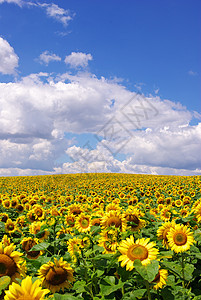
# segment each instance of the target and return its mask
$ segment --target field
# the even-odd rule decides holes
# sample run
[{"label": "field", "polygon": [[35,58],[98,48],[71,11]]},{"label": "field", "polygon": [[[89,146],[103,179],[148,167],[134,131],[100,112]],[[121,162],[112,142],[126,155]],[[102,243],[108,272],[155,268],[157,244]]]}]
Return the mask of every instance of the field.
[{"label": "field", "polygon": [[187,300],[191,299],[197,300],[201,298],[201,176],[188,177],[121,174],[73,174],[68,175],[17,177],[0,177],[0,299],[10,300],[69,299],[116,299],[133,300],[142,299]]}]

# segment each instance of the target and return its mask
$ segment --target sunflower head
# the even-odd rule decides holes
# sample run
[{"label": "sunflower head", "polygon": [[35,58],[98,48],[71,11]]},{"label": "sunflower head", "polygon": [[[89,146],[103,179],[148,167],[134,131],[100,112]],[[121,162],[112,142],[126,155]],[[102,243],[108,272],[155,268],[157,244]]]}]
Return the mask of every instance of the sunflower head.
[{"label": "sunflower head", "polygon": [[0,244],[0,277],[5,276],[10,276],[12,281],[14,281],[17,279],[15,278],[20,278],[25,275],[26,268],[24,260],[21,257],[23,254],[17,251],[14,251],[14,250],[16,246],[13,244],[7,245],[9,246],[4,246],[2,242]]},{"label": "sunflower head", "polygon": [[27,276],[26,278],[22,280],[21,285],[17,284],[13,282],[9,287],[9,290],[5,291],[5,295],[4,299],[7,300],[43,300],[46,294],[48,294],[50,291],[47,289],[42,289],[41,284],[41,282],[38,278],[33,284],[32,279],[30,276]]},{"label": "sunflower head", "polygon": [[165,222],[162,226],[161,225],[157,231],[157,234],[158,238],[162,240],[163,246],[167,248],[168,250],[169,246],[167,236],[167,235],[171,228],[172,228],[176,225],[175,224],[174,222]]},{"label": "sunflower head", "polygon": [[86,232],[90,231],[91,225],[91,217],[83,213],[81,213],[76,219],[75,225],[76,229],[78,229],[79,232]]},{"label": "sunflower head", "polygon": [[42,280],[42,282],[43,286],[48,288],[52,293],[58,292],[62,289],[63,293],[64,291],[64,287],[68,289],[72,287],[72,284],[75,280],[73,276],[73,270],[70,266],[70,264],[65,261],[64,262],[62,257],[58,260],[54,257],[54,262],[50,261],[46,264],[42,265],[39,271],[39,276]]},{"label": "sunflower head", "polygon": [[155,244],[154,242],[149,242],[150,239],[143,239],[145,238],[139,239],[135,242],[134,241],[134,237],[130,235],[130,238],[128,238],[120,243],[120,245],[118,249],[121,253],[122,254],[117,261],[121,261],[121,265],[123,268],[126,264],[126,269],[131,271],[134,267],[134,262],[137,258],[141,261],[142,265],[146,265],[150,263],[152,259],[153,260],[156,259],[158,253],[158,249],[154,248]]},{"label": "sunflower head", "polygon": [[155,278],[152,282],[153,286],[154,284],[153,288],[156,290],[160,289],[158,288],[163,288],[163,287],[166,283],[168,275],[168,271],[164,269],[159,269],[159,271]]},{"label": "sunflower head", "polygon": [[193,232],[190,231],[190,228],[182,224],[176,224],[174,228],[171,228],[167,235],[168,243],[170,248],[177,253],[182,252],[184,252],[190,249],[190,246],[194,243]]}]

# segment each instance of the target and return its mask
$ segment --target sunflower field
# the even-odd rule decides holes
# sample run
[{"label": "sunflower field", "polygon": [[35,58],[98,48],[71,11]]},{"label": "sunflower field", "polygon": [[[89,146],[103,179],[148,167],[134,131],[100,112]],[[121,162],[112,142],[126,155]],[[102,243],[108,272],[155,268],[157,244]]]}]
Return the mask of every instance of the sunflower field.
[{"label": "sunflower field", "polygon": [[201,176],[166,176],[104,173],[100,174],[80,174],[16,177],[0,177],[0,299],[11,300],[28,300],[51,299],[55,300],[92,299],[112,299],[135,300],[139,299],[190,300],[201,300]]}]

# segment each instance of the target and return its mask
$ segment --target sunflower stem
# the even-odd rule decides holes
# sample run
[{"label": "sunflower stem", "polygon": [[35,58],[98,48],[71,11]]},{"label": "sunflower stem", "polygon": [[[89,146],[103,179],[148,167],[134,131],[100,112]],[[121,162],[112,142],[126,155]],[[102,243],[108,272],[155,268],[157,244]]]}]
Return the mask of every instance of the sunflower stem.
[{"label": "sunflower stem", "polygon": [[147,290],[148,300],[151,300],[151,295],[150,290],[149,283],[146,279],[145,281],[145,285]]},{"label": "sunflower stem", "polygon": [[184,266],[184,255],[182,251],[181,256],[182,261],[181,259],[182,272],[183,286],[185,289],[185,281],[186,283],[185,279]]}]

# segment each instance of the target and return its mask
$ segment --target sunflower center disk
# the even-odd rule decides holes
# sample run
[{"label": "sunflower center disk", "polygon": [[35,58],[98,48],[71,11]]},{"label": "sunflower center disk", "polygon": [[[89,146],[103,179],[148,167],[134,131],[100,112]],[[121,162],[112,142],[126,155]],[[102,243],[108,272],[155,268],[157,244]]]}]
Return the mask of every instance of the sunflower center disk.
[{"label": "sunflower center disk", "polygon": [[11,276],[16,273],[17,268],[15,262],[8,256],[4,254],[0,254],[0,277],[4,276],[6,275]]},{"label": "sunflower center disk", "polygon": [[81,225],[83,228],[87,228],[89,224],[89,220],[87,219],[82,219],[81,221]]},{"label": "sunflower center disk", "polygon": [[113,226],[117,227],[116,228],[121,226],[121,220],[117,217],[113,216],[115,217],[110,217],[107,223],[108,227]]},{"label": "sunflower center disk", "polygon": [[138,259],[142,261],[148,257],[148,251],[144,246],[138,245],[135,245],[131,246],[128,250],[127,256],[131,259],[130,260],[134,261],[134,260]]},{"label": "sunflower center disk", "polygon": [[182,233],[177,233],[174,237],[174,241],[176,245],[180,246],[186,244],[187,240],[187,238],[186,234]]},{"label": "sunflower center disk", "polygon": [[126,219],[130,222],[133,222],[131,226],[133,228],[138,227],[138,226],[140,222],[137,216],[133,215],[129,215],[128,219]]},{"label": "sunflower center disk", "polygon": [[65,282],[67,278],[67,271],[60,267],[55,267],[54,269],[50,269],[46,276],[46,280],[52,285],[56,285],[54,286],[61,284]]}]

